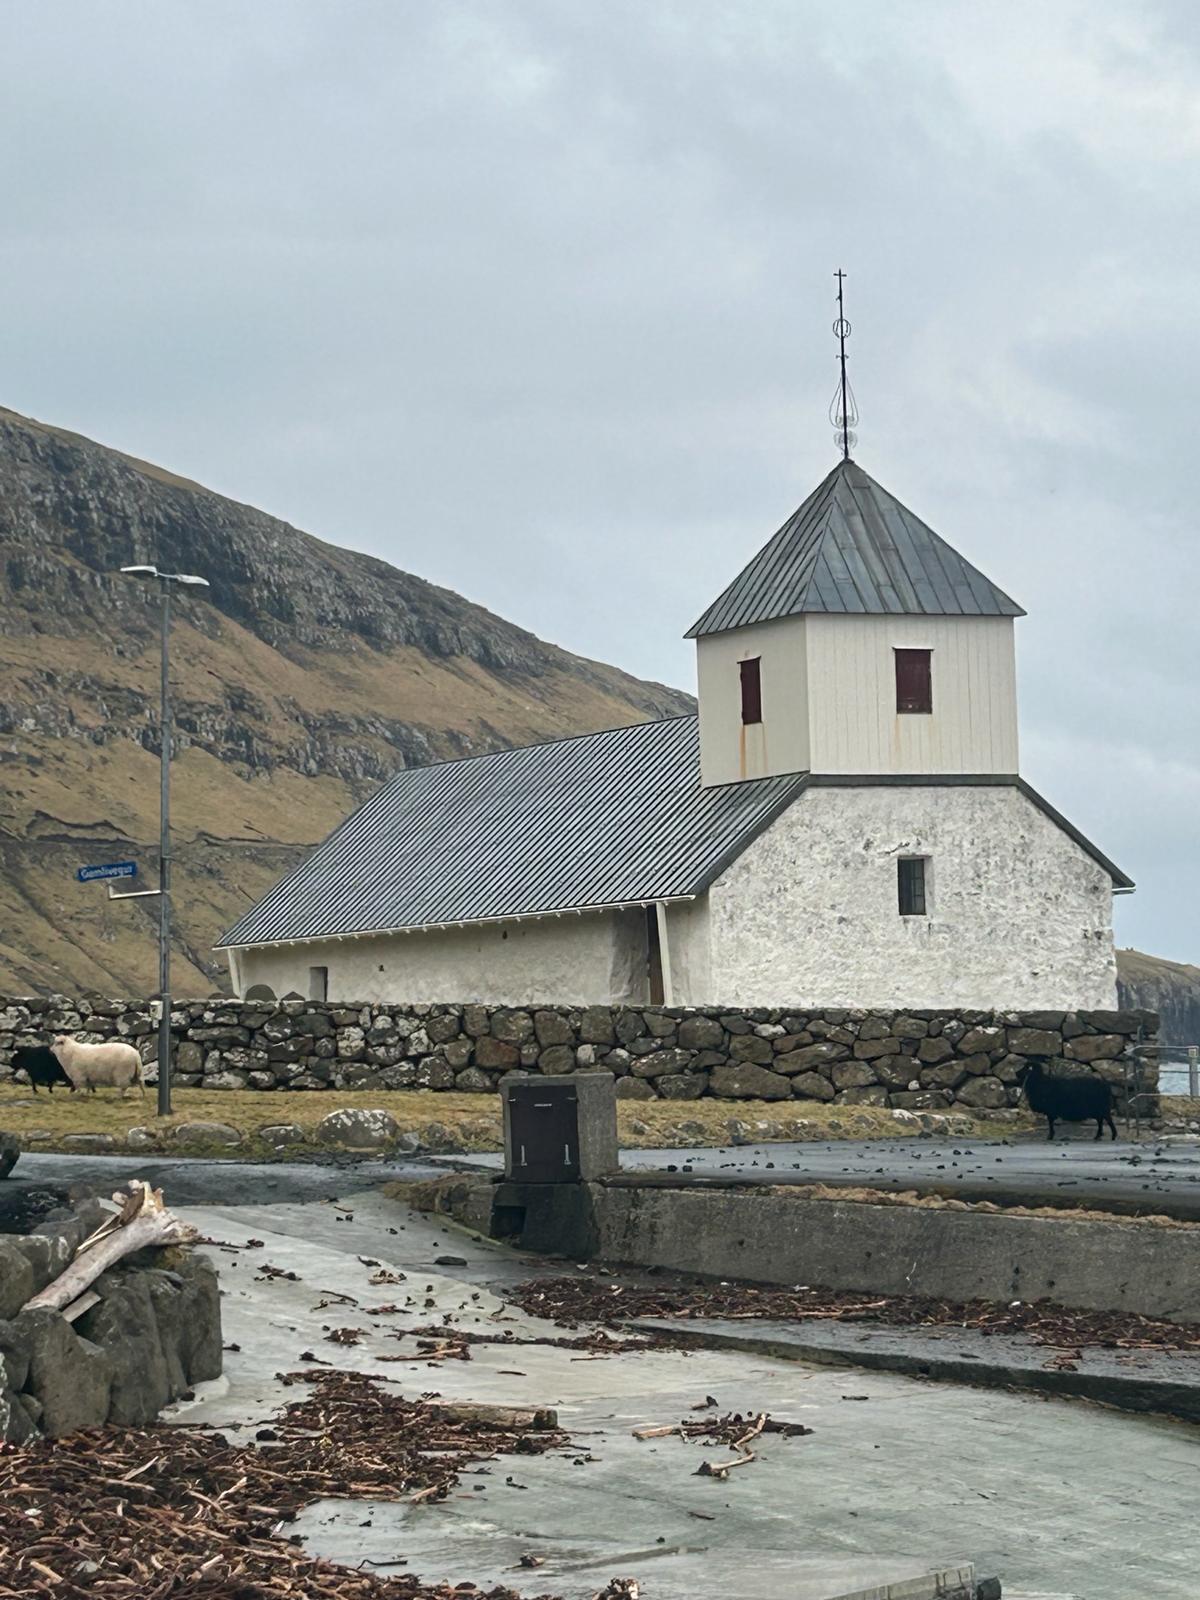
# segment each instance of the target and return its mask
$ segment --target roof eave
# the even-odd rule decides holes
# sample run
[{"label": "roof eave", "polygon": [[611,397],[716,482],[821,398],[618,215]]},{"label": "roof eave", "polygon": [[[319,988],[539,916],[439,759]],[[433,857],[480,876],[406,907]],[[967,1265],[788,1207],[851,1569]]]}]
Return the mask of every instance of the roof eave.
[{"label": "roof eave", "polygon": [[213,946],[214,951],[240,951],[290,947],[366,938],[377,938],[455,930],[466,928],[636,909],[658,904],[691,903],[701,890],[686,893],[581,905],[568,905],[535,911],[416,924],[374,927],[286,938],[272,938],[242,943],[222,942]]}]

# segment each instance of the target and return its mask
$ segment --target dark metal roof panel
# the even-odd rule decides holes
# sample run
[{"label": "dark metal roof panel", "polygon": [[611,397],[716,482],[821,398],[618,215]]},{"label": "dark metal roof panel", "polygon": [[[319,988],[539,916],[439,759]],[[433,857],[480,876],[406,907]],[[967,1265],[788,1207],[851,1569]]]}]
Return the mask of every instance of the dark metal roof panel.
[{"label": "dark metal roof panel", "polygon": [[841,461],[700,618],[686,636],[697,637],[782,617],[810,613],[857,614],[1023,616],[1023,609],[853,462]]},{"label": "dark metal roof panel", "polygon": [[689,716],[400,772],[224,935],[220,948],[516,917],[693,895],[710,882],[713,866],[739,853],[801,789],[802,777],[783,776],[706,789],[700,786],[697,718]]}]

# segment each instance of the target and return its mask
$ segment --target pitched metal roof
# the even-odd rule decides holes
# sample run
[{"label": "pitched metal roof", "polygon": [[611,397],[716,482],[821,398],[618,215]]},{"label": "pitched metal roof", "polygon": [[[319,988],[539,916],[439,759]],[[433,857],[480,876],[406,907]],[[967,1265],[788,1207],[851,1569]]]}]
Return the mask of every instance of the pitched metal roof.
[{"label": "pitched metal roof", "polygon": [[781,617],[813,613],[1021,616],[1024,610],[853,462],[841,461],[685,635],[698,637]]},{"label": "pitched metal roof", "polygon": [[399,772],[224,935],[218,949],[438,926],[685,897],[701,892],[803,788],[803,775],[767,778],[710,788],[700,787],[698,718],[687,716]]}]

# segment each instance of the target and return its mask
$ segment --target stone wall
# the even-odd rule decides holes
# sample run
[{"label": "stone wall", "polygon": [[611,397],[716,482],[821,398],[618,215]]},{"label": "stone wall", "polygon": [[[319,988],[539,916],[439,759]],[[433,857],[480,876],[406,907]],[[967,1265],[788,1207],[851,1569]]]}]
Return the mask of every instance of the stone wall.
[{"label": "stone wall", "polygon": [[220,1307],[216,1273],[209,1262],[183,1249],[142,1252],[113,1267],[92,1284],[100,1300],[72,1322],[51,1309],[22,1309],[28,1300],[62,1273],[82,1241],[110,1214],[97,1201],[87,1200],[54,1212],[27,1234],[0,1234],[0,1439],[19,1443],[42,1434],[52,1438],[106,1424],[144,1425],[198,1381],[219,1377],[222,1367]]},{"label": "stone wall", "polygon": [[[1030,1056],[1049,1061],[1058,1072],[1097,1072],[1119,1086],[1139,1045],[1153,1043],[1158,1019],[1148,1012],[1060,1012],[906,1011],[564,1007],[519,1009],[478,1005],[347,1005],[296,1000],[257,1002],[216,999],[176,1003],[171,1015],[176,1041],[175,1081],[180,1087],[326,1090],[345,1088],[493,1091],[509,1072],[559,1073],[595,1069],[615,1073],[619,1098],[809,1100],[937,1111],[954,1103],[979,1111],[1007,1110],[1019,1101],[1018,1074]],[[124,1037],[137,1043],[152,1075],[157,1044],[147,1006],[122,1000],[47,998],[0,1001],[0,1076],[9,1075],[13,1048],[63,1030],[94,1038]]]}]

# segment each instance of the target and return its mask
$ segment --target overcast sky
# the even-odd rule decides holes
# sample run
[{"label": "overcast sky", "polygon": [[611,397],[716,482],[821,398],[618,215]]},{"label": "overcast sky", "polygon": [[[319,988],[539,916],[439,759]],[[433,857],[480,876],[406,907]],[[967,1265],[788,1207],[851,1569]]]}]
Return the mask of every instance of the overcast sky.
[{"label": "overcast sky", "polygon": [[1140,883],[1118,906],[1118,942],[1200,961],[1197,533],[1200,469],[1194,422],[1200,371],[1200,10],[1183,0],[1014,0],[965,6],[958,0],[586,0],[0,0],[0,139],[6,154],[1,240],[0,403],[83,432],[450,587],[567,647],[691,689],[694,668],[683,630],[837,460],[826,413],[836,380],[832,273],[846,268],[860,463],[1028,609],[1018,628],[1024,774]]}]

